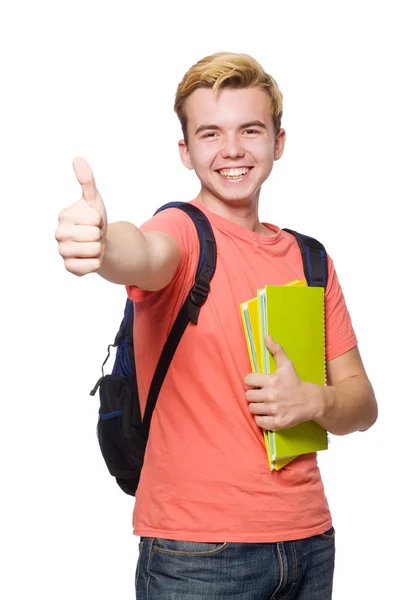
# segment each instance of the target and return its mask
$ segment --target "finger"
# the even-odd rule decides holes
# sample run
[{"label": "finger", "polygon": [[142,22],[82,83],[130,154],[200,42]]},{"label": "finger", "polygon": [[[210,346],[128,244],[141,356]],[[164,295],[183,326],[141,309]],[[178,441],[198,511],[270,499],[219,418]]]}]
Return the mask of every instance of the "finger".
[{"label": "finger", "polygon": [[59,253],[64,259],[75,258],[96,258],[100,256],[101,252],[101,246],[100,242],[91,242],[85,243],[73,242],[70,241],[66,242],[60,242],[58,246]]},{"label": "finger", "polygon": [[271,416],[263,416],[255,415],[254,419],[258,426],[267,431],[277,431],[281,429],[281,428],[277,423],[275,418]]},{"label": "finger", "polygon": [[265,342],[266,346],[269,351],[274,357],[277,367],[281,365],[288,358],[284,351],[283,347],[275,342],[269,334],[265,338]]},{"label": "finger", "polygon": [[251,413],[255,415],[266,416],[273,416],[274,414],[274,407],[265,403],[253,403],[249,404],[249,409]]},{"label": "finger", "polygon": [[[64,210],[60,213],[58,219],[59,223],[66,222],[75,225],[84,225],[102,227],[103,225],[103,218],[99,211],[94,208],[88,206],[85,200],[81,198],[78,202]],[[85,203],[84,210],[81,209],[81,206],[76,209],[79,203]]]},{"label": "finger", "polygon": [[73,160],[73,167],[76,177],[80,184],[82,188],[83,195],[88,204],[95,201],[97,194],[97,190],[93,173],[86,160],[81,157],[78,157]]},{"label": "finger", "polygon": [[247,386],[259,388],[269,384],[271,380],[272,376],[272,375],[260,373],[250,373],[245,377],[244,381]]},{"label": "finger", "polygon": [[276,344],[276,343],[270,335],[266,335],[265,338],[265,343],[267,348],[273,355],[277,352],[278,348],[278,344]]},{"label": "finger", "polygon": [[66,270],[78,276],[81,276],[98,271],[100,267],[100,259],[96,258],[89,259],[75,258],[71,258],[64,261],[64,265]]},{"label": "finger", "polygon": [[59,227],[56,233],[56,239],[60,242],[64,241],[87,242],[94,242],[102,240],[102,232],[100,228],[96,226],[80,225],[76,226],[68,227]]},{"label": "finger", "polygon": [[263,402],[269,400],[275,400],[275,395],[274,391],[270,388],[255,388],[253,389],[249,389],[245,394],[247,401],[252,402]]}]

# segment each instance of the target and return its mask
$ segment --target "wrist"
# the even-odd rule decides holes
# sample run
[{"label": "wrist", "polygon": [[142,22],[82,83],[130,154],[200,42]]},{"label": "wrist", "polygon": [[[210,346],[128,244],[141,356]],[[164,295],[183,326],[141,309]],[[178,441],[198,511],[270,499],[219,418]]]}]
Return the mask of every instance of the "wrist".
[{"label": "wrist", "polygon": [[334,400],[334,396],[335,390],[330,386],[326,386],[305,382],[305,387],[306,399],[310,414],[310,419],[317,422],[320,420],[326,419],[330,412],[332,412],[332,407]]}]

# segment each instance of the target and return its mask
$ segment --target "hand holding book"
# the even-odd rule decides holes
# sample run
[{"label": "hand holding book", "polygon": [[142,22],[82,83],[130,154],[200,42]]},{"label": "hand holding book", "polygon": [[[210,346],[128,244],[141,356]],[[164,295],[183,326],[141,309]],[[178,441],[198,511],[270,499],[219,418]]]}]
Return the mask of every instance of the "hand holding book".
[{"label": "hand holding book", "polygon": [[266,347],[275,359],[276,370],[273,374],[253,373],[246,376],[245,383],[251,388],[246,393],[246,398],[249,402],[249,409],[255,416],[255,420],[259,426],[266,430],[275,431],[294,426],[303,421],[308,421],[312,419],[314,411],[308,391],[308,384],[299,378],[293,364],[284,351],[283,347],[274,341],[268,334],[265,339]]}]

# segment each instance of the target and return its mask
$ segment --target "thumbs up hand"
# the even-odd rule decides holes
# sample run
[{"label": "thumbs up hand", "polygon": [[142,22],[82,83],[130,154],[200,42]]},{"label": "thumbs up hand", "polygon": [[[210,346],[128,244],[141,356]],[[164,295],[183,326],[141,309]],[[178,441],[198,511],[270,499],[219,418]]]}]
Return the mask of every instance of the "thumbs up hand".
[{"label": "thumbs up hand", "polygon": [[101,265],[105,248],[105,240],[107,229],[107,218],[105,206],[102,197],[97,189],[92,171],[87,162],[82,158],[78,157],[73,160],[73,169],[82,189],[82,198],[62,211],[58,218],[59,224],[54,236],[58,242],[58,250],[63,259],[66,270],[78,276],[98,271]]}]

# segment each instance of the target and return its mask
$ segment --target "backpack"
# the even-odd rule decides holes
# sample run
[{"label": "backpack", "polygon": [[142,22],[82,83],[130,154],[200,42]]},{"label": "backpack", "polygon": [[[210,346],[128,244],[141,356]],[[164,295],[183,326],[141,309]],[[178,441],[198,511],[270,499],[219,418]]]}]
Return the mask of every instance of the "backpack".
[{"label": "backpack", "polygon": [[[216,243],[210,223],[202,211],[189,203],[179,202],[171,202],[159,208],[155,214],[169,208],[176,208],[183,211],[192,219],[198,235],[200,250],[197,270],[194,284],[177,316],[162,350],[149,390],[145,411],[142,419],[139,402],[133,344],[134,302],[127,298],[123,318],[113,344],[108,345],[107,355],[102,365],[102,375],[89,395],[94,396],[99,388],[100,402],[97,430],[97,435],[101,451],[109,471],[125,494],[135,496],[141,474],[152,415],[162,385],[175,352],[184,332],[189,324],[197,325],[200,311],[207,298],[210,288],[210,283],[216,269]],[[295,236],[301,251],[305,275],[308,285],[326,287],[328,278],[327,257],[324,246],[313,238],[298,233],[289,229],[283,229]],[[115,360],[111,374],[104,375],[104,366],[109,358],[111,346],[117,348]]]}]

